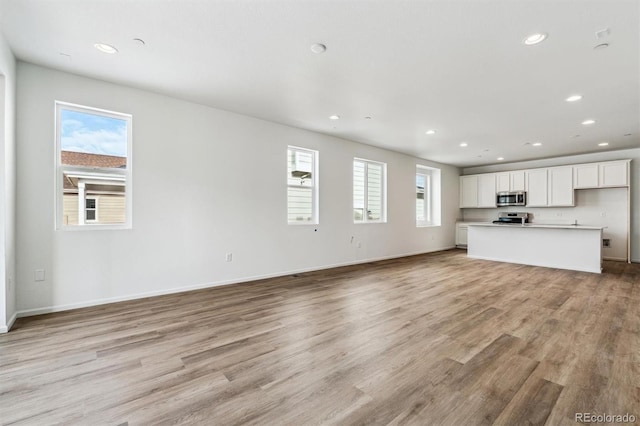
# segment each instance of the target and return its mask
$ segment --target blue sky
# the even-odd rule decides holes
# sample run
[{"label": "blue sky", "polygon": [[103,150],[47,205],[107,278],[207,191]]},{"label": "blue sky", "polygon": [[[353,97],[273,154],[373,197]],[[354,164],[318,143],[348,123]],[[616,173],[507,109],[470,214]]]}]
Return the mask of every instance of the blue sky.
[{"label": "blue sky", "polygon": [[127,157],[127,122],[124,120],[97,115],[62,109],[61,114],[61,150],[87,153],[109,155]]}]

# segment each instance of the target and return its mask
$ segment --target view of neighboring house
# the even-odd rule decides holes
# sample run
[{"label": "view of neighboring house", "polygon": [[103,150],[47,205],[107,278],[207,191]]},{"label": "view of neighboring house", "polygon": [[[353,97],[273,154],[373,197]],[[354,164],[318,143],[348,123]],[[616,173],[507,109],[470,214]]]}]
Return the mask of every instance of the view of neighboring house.
[{"label": "view of neighboring house", "polygon": [[126,157],[84,153],[68,151],[61,151],[61,161],[63,169],[63,225],[103,224],[122,223],[126,222],[125,182]]}]

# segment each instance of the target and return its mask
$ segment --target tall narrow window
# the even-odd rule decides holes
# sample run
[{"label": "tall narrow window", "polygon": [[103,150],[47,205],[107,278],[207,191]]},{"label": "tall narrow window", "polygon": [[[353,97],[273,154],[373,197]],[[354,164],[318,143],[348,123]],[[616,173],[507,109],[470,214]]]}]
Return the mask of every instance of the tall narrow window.
[{"label": "tall narrow window", "polygon": [[353,168],[353,200],[354,222],[358,223],[373,222],[386,222],[386,164],[362,159],[354,159]]},{"label": "tall narrow window", "polygon": [[58,229],[79,228],[90,229],[101,228],[131,228],[131,115],[124,114],[64,103],[56,102],[56,120],[57,190],[56,225]]},{"label": "tall narrow window", "polygon": [[416,226],[440,226],[440,169],[417,165],[415,185],[416,193]]},{"label": "tall narrow window", "polygon": [[289,146],[287,153],[287,215],[289,224],[318,224],[318,208],[317,175],[318,152],[311,150]]},{"label": "tall narrow window", "polygon": [[420,173],[416,173],[416,221],[418,226],[423,226],[431,222],[431,198],[430,194],[431,190],[431,178],[430,174]]}]

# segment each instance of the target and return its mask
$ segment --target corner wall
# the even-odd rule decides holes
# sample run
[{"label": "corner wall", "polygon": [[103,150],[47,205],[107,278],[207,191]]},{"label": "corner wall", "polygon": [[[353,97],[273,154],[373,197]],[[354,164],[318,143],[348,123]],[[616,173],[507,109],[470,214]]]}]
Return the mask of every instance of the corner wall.
[{"label": "corner wall", "polygon": [[[454,246],[455,219],[458,215],[458,169],[357,143],[235,114],[139,90],[85,78],[24,63],[18,63],[18,258],[18,310],[25,315],[259,278],[444,249]],[[133,230],[56,231],[54,225],[54,101],[58,100],[133,114]],[[320,226],[286,224],[286,148],[290,145],[319,150]],[[388,224],[354,224],[352,218],[352,163],[354,156],[388,163]],[[416,163],[442,169],[442,227],[415,228],[415,179]],[[46,282],[34,283],[34,269],[46,269]],[[225,253],[233,253],[233,262],[225,262]]]},{"label": "corner wall", "polygon": [[16,226],[15,222],[16,156],[15,124],[16,92],[16,61],[2,34],[0,33],[0,191],[0,253],[0,333],[7,332],[15,320],[16,312],[16,293],[14,284],[15,270],[15,232]]}]

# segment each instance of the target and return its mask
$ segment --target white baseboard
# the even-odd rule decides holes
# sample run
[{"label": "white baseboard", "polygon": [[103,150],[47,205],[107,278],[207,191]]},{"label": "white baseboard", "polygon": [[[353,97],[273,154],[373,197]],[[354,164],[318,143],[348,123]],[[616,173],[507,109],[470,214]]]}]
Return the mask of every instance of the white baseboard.
[{"label": "white baseboard", "polygon": [[603,260],[620,261],[627,262],[627,258],[613,257],[603,257]]},{"label": "white baseboard", "polygon": [[308,272],[335,268],[379,261],[405,257],[447,250],[455,248],[455,246],[448,246],[446,247],[423,251],[366,259],[314,267],[293,270],[241,278],[174,288],[115,297],[98,299],[81,302],[76,303],[35,308],[18,311],[13,320],[15,321],[16,315],[19,318],[50,313],[114,303],[144,298],[178,293],[235,284]]},{"label": "white baseboard", "polygon": [[8,321],[6,326],[0,326],[0,334],[6,333],[11,329],[17,318],[18,314],[19,313],[15,312],[12,317]]}]

